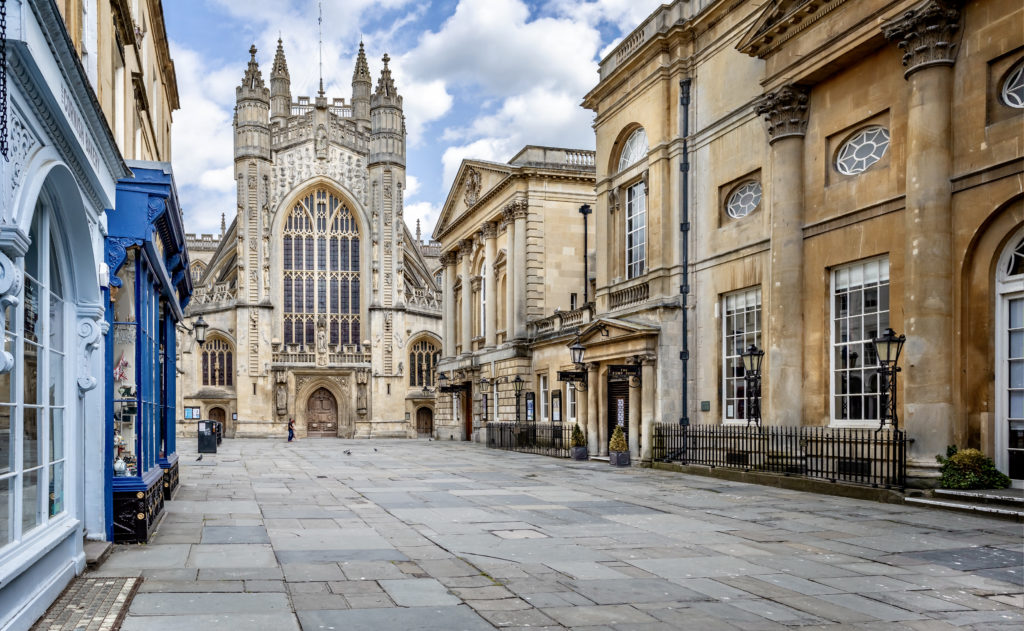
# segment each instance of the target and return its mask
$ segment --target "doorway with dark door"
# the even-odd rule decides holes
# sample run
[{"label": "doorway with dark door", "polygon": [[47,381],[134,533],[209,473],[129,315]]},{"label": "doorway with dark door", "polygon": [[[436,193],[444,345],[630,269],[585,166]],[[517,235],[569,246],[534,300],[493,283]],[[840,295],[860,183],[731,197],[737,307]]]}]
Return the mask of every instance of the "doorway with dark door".
[{"label": "doorway with dark door", "polygon": [[416,417],[416,424],[417,434],[421,437],[431,436],[433,433],[433,411],[427,407],[422,407],[417,410]]},{"label": "doorway with dark door", "polygon": [[461,392],[460,402],[463,422],[463,431],[464,433],[463,440],[468,441],[472,440],[473,425],[472,410],[472,387],[470,383],[465,383]]},{"label": "doorway with dark door", "polygon": [[308,437],[338,437],[338,422],[337,403],[335,397],[325,388],[319,388],[308,398],[306,420]]},{"label": "doorway with dark door", "polygon": [[620,426],[628,442],[629,428],[629,385],[628,376],[622,375],[620,370],[614,370],[618,368],[628,368],[624,367],[610,366],[608,373],[607,389],[608,395],[608,413],[607,422],[608,432],[607,436],[609,441],[616,426]]},{"label": "doorway with dark door", "polygon": [[220,407],[214,407],[209,409],[208,414],[208,420],[219,422],[221,425],[222,436],[229,437],[233,437],[233,428],[229,428],[227,422],[227,415],[225,410]]}]

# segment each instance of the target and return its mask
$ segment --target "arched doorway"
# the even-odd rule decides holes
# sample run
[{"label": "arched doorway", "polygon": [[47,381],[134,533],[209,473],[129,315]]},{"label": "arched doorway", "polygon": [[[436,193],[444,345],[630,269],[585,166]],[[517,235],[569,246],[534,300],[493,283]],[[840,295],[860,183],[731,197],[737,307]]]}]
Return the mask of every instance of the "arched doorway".
[{"label": "arched doorway", "polygon": [[225,410],[220,407],[214,407],[209,409],[208,414],[208,420],[217,421],[221,423],[225,437],[233,437],[233,433],[228,426],[227,421],[227,415]]},{"label": "arched doorway", "polygon": [[319,388],[309,398],[307,404],[307,437],[336,437],[338,433],[338,415],[336,398],[325,388]]},{"label": "arched doorway", "polygon": [[416,417],[416,424],[417,434],[420,436],[431,436],[433,433],[433,411],[427,407],[422,407],[417,410]]}]

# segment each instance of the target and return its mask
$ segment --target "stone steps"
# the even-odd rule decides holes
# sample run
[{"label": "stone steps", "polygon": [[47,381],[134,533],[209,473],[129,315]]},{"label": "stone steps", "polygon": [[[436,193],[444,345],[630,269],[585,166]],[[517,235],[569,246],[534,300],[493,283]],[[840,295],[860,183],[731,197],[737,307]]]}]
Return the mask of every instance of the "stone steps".
[{"label": "stone steps", "polygon": [[1024,523],[1024,491],[1016,489],[965,491],[958,490],[936,489],[928,496],[907,496],[904,501],[908,504],[1000,517]]}]

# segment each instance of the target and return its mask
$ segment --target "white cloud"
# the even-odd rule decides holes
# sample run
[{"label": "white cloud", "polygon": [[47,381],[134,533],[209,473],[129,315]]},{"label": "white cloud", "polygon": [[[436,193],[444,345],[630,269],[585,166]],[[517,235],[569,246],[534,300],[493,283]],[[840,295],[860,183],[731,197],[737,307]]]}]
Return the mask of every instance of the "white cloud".
[{"label": "white cloud", "polygon": [[420,189],[420,179],[413,175],[406,175],[405,201],[414,198]]},{"label": "white cloud", "polygon": [[424,240],[429,240],[432,233],[440,212],[440,208],[430,202],[423,201],[411,204],[406,204],[404,211],[404,217],[407,225],[411,233],[415,235],[417,219],[421,222],[421,233]]},{"label": "white cloud", "polygon": [[460,166],[463,159],[467,158],[500,162],[506,162],[518,148],[508,138],[483,138],[465,145],[447,147],[442,156],[444,188],[449,189]]}]

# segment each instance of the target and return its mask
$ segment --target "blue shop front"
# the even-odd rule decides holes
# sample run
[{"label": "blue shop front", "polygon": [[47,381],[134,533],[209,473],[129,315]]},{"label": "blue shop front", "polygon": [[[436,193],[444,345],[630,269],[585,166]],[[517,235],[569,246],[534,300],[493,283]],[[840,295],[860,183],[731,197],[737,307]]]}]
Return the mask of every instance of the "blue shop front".
[{"label": "blue shop front", "polygon": [[110,275],[105,316],[111,329],[107,336],[107,429],[109,453],[107,459],[108,534],[111,540],[120,543],[147,541],[153,525],[178,483],[178,458],[175,445],[176,326],[182,319],[192,291],[182,217],[170,163],[128,161],[134,176],[119,180],[116,192],[116,209],[109,214],[105,253]]}]

